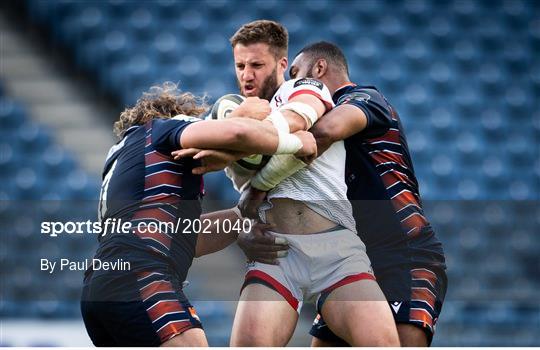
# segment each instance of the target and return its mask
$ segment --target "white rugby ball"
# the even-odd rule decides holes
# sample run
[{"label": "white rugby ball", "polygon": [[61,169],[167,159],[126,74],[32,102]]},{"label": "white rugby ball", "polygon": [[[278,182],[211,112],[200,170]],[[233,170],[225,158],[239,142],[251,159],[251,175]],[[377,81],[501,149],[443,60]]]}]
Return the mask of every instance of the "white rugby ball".
[{"label": "white rugby ball", "polygon": [[[214,104],[212,108],[210,113],[211,119],[220,120],[227,118],[231,112],[235,110],[246,98],[242,96],[237,94],[227,94],[218,99]],[[265,166],[270,158],[270,156],[255,154],[239,160],[236,163],[240,166],[246,169],[253,170],[258,170]]]},{"label": "white rugby ball", "polygon": [[212,119],[216,119],[219,120],[227,118],[229,114],[237,108],[245,99],[243,96],[236,94],[227,94],[218,99],[214,104],[211,110],[210,114]]}]

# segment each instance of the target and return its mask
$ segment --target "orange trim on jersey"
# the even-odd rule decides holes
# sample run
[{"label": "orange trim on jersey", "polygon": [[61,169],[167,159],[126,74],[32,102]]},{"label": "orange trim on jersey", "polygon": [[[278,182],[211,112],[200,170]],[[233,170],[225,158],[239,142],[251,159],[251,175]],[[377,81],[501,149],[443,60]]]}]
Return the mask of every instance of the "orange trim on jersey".
[{"label": "orange trim on jersey", "polygon": [[258,270],[251,270],[246,273],[244,284],[241,289],[241,291],[249,284],[249,280],[255,279],[259,279],[267,283],[285,299],[294,310],[298,311],[299,302],[294,296],[291,291],[278,281],[269,275],[262,271]]},{"label": "orange trim on jersey", "polygon": [[153,322],[164,316],[165,314],[172,313],[177,313],[185,311],[181,304],[176,300],[164,300],[157,302],[147,310],[148,315]]},{"label": "orange trim on jersey", "polygon": [[173,161],[172,157],[167,156],[155,151],[152,152],[147,154],[145,154],[145,161],[147,166],[151,165],[165,161]]},{"label": "orange trim on jersey", "polygon": [[393,153],[381,151],[380,152],[376,152],[371,154],[372,158],[378,163],[384,163],[390,161],[397,163],[403,166],[403,157],[400,155]]},{"label": "orange trim on jersey", "polygon": [[358,85],[352,82],[348,82],[338,87],[336,90],[337,91],[345,87],[350,86],[354,86]]},{"label": "orange trim on jersey", "polygon": [[383,136],[375,138],[369,139],[366,141],[369,143],[380,141],[394,142],[395,143],[401,144],[399,136],[400,135],[398,130],[388,130]]},{"label": "orange trim on jersey", "polygon": [[426,220],[420,213],[416,212],[414,213],[413,213],[407,218],[402,221],[402,225],[410,229],[414,228],[414,227],[418,228],[423,227],[427,225],[427,221]]},{"label": "orange trim on jersey", "polygon": [[155,227],[148,227],[148,230],[144,228],[141,232],[137,229],[135,229],[133,233],[142,239],[150,239],[156,241],[162,245],[167,249],[170,249],[171,243],[171,238],[166,235],[166,234],[158,232],[152,233],[147,231],[153,231]]},{"label": "orange trim on jersey", "polygon": [[162,185],[182,186],[182,175],[164,171],[152,174],[145,177],[145,189],[150,189]]},{"label": "orange trim on jersey", "polygon": [[419,227],[415,227],[413,228],[407,232],[407,236],[411,239],[418,237],[421,232],[420,228]]},{"label": "orange trim on jersey", "polygon": [[398,210],[402,209],[404,207],[409,204],[415,204],[416,206],[420,206],[419,205],[415,197],[412,192],[408,191],[403,191],[398,195],[393,198],[392,199],[393,203],[395,203],[395,209]]},{"label": "orange trim on jersey", "polygon": [[173,321],[162,328],[157,332],[160,339],[162,343],[163,343],[175,336],[195,327],[190,321]]},{"label": "orange trim on jersey", "polygon": [[140,289],[140,293],[143,299],[143,301],[152,296],[158,293],[174,293],[174,290],[172,284],[168,281],[155,281],[150,283],[144,287]]},{"label": "orange trim on jersey", "polygon": [[295,92],[289,96],[289,101],[295,97],[303,94],[307,94],[312,95],[316,97],[322,101],[326,109],[325,112],[326,112],[332,109],[332,103],[330,103],[322,98],[322,96],[318,93],[314,91],[306,89],[302,89],[304,90],[299,90]]},{"label": "orange trim on jersey", "polygon": [[435,296],[428,288],[424,287],[412,287],[411,299],[414,300],[418,300],[422,301],[426,303],[430,306],[432,310],[435,310],[435,304],[436,298]]},{"label": "orange trim on jersey", "polygon": [[176,205],[180,204],[181,200],[178,196],[173,195],[169,194],[161,194],[157,195],[153,195],[144,197],[142,201],[146,203],[150,202],[151,203],[158,202],[161,204],[167,204]]},{"label": "orange trim on jersey", "polygon": [[381,177],[385,187],[388,187],[398,181],[402,182],[406,184],[408,183],[408,177],[405,175],[396,171],[389,171]]},{"label": "orange trim on jersey", "polygon": [[411,270],[411,275],[413,279],[423,279],[427,280],[431,283],[432,287],[436,285],[437,277],[435,273],[429,270],[425,269],[421,268],[423,269],[415,269]]},{"label": "orange trim on jersey", "polygon": [[410,316],[410,320],[413,321],[417,321],[422,322],[424,327],[427,328],[432,328],[433,324],[433,320],[432,317],[427,310],[421,309],[411,309],[409,314]]}]

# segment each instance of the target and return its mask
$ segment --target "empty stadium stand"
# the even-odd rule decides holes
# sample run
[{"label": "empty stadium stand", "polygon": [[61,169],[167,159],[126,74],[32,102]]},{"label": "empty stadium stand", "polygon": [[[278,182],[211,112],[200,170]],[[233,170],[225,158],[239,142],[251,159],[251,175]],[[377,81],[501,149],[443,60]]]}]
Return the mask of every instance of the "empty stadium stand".
[{"label": "empty stadium stand", "polygon": [[[119,109],[132,103],[152,84],[168,81],[179,82],[182,89],[208,95],[210,101],[236,89],[229,38],[242,23],[262,17],[282,21],[290,31],[290,56],[310,41],[328,39],[344,47],[355,82],[377,85],[396,107],[404,123],[427,215],[445,246],[448,262],[449,289],[434,342],[436,346],[539,346],[540,312],[538,293],[540,286],[540,47],[540,3],[532,0],[489,1],[485,0],[426,1],[422,0],[298,1],[261,0],[248,3],[240,0],[174,1],[127,1],[27,0],[4,11],[41,30],[52,45],[62,50],[75,67],[91,77],[93,88],[115,97]],[[39,236],[39,223],[45,218],[94,218],[100,178],[81,166],[81,156],[57,141],[58,130],[39,122],[27,109],[27,102],[11,98],[5,85],[0,79],[0,223],[10,223],[2,229],[0,249],[1,290],[0,318],[79,319],[78,298],[81,276],[70,274],[54,280],[32,272],[42,251],[50,255],[92,256],[95,239],[49,239]],[[234,308],[218,302],[204,301],[206,278],[195,277],[187,294],[200,295],[198,311],[207,328],[211,346],[227,346]],[[233,201],[238,197],[222,173],[212,173],[205,177],[209,199]],[[296,335],[294,345],[309,345],[307,334]],[[36,301],[32,295],[37,289],[44,292]]]}]

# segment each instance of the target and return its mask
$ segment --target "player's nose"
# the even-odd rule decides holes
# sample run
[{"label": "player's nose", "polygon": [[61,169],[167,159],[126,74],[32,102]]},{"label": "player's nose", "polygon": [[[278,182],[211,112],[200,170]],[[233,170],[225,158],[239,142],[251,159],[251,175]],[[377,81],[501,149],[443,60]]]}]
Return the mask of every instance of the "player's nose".
[{"label": "player's nose", "polygon": [[245,81],[249,81],[254,80],[255,77],[254,72],[253,70],[249,68],[245,68],[242,75],[242,79]]}]

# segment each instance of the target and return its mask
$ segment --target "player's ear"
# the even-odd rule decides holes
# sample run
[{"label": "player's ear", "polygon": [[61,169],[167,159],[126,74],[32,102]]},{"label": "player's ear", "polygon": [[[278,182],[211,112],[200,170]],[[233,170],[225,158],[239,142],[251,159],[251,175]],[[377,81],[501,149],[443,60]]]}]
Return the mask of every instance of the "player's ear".
[{"label": "player's ear", "polygon": [[287,70],[288,66],[288,61],[287,57],[282,57],[278,62],[279,67],[285,72]]},{"label": "player's ear", "polygon": [[328,65],[326,60],[323,58],[322,58],[318,60],[314,66],[314,72],[312,72],[314,77],[318,79],[325,75],[328,69]]}]

